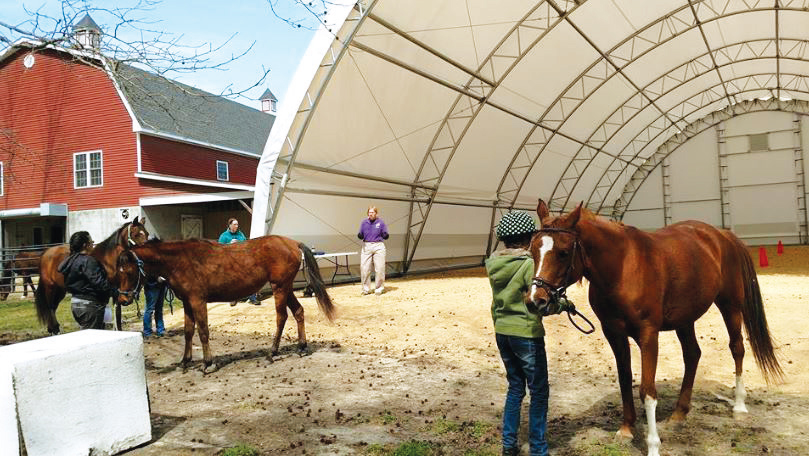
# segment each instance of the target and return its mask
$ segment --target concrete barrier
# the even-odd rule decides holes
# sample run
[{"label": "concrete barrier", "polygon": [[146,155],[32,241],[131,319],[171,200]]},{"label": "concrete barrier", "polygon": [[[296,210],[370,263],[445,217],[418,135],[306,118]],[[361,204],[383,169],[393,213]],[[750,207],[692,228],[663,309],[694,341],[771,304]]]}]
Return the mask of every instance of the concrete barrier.
[{"label": "concrete barrier", "polygon": [[0,347],[0,444],[3,455],[69,455],[93,456],[114,454],[151,440],[151,430],[146,383],[142,336],[138,333],[94,330],[84,330],[76,332]]}]

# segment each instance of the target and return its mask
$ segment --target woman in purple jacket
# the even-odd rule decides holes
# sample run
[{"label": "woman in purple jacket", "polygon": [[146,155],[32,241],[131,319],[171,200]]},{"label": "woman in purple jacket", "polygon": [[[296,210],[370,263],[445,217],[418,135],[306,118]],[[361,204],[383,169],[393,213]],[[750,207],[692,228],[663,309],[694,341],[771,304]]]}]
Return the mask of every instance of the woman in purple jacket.
[{"label": "woman in purple jacket", "polygon": [[[385,270],[385,261],[386,249],[383,241],[388,239],[389,235],[387,227],[384,221],[378,217],[378,210],[374,205],[368,208],[368,218],[362,221],[359,229],[358,238],[364,241],[361,253],[361,269],[362,295],[370,294],[373,291],[376,295],[380,295],[384,292]],[[375,287],[372,291],[370,280],[372,263],[374,267],[375,277]]]}]

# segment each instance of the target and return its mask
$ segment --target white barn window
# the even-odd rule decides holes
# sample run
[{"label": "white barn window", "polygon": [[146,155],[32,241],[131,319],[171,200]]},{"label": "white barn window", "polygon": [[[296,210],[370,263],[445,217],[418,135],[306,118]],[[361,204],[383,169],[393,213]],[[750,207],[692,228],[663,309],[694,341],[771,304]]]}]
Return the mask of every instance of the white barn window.
[{"label": "white barn window", "polygon": [[78,188],[99,187],[103,185],[103,174],[102,151],[88,151],[74,154],[74,158],[73,162],[74,168],[74,188]]},{"label": "white barn window", "polygon": [[217,179],[221,181],[229,181],[229,171],[228,162],[222,161],[217,160],[216,163]]}]

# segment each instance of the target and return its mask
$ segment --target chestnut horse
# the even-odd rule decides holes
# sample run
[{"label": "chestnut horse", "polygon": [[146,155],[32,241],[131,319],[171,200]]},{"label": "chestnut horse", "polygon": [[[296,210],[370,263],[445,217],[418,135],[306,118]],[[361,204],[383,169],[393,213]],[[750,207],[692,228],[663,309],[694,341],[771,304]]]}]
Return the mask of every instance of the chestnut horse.
[{"label": "chestnut horse", "polygon": [[[61,329],[55,314],[59,304],[66,294],[63,275],[57,271],[59,265],[69,253],[69,245],[61,245],[47,249],[42,255],[39,266],[40,272],[40,279],[35,294],[35,304],[39,321],[46,326],[49,334],[58,334]],[[145,219],[136,217],[130,222],[126,222],[106,239],[96,244],[91,253],[100,263],[105,268],[108,279],[115,276],[118,257],[123,250],[146,242],[149,234],[145,227]],[[116,319],[117,329],[121,329],[120,307],[116,305]]]},{"label": "chestnut horse", "polygon": [[3,263],[3,273],[0,279],[0,301],[6,300],[9,294],[15,291],[16,277],[21,277],[23,281],[23,297],[28,297],[28,287],[34,293],[36,289],[32,280],[32,276],[39,274],[39,261],[44,251],[40,250],[34,251],[21,251],[8,260]]},{"label": "chestnut horse", "polygon": [[[293,283],[303,261],[306,276],[313,289],[320,309],[331,322],[334,318],[335,308],[326,290],[315,259],[310,249],[300,242],[281,236],[265,236],[238,243],[224,245],[209,241],[194,239],[178,241],[150,241],[121,254],[122,258],[130,257],[130,261],[141,261],[146,275],[150,277],[162,276],[167,280],[176,297],[183,301],[185,346],[182,365],[187,366],[192,357],[192,339],[196,326],[203,349],[204,371],[215,370],[209,345],[207,303],[234,301],[257,292],[268,282],[272,285],[275,303],[277,327],[270,356],[277,354],[289,307],[297,323],[299,350],[303,352],[307,346],[304,324],[304,310],[293,293]],[[121,290],[128,289],[122,284]]]},{"label": "chestnut horse", "polygon": [[536,266],[530,297],[538,306],[563,296],[565,288],[583,277],[589,281],[589,303],[601,322],[603,332],[615,356],[623,407],[623,421],[617,435],[631,438],[636,416],[632,395],[632,378],[628,337],[634,339],[640,349],[642,371],[639,395],[646,411],[648,456],[658,455],[660,441],[657,432],[655,417],[657,398],[655,381],[658,353],[658,332],[673,329],[681,343],[685,369],[680,394],[670,420],[682,421],[689,411],[694,379],[701,352],[696,338],[694,323],[715,302],[723,318],[729,335],[729,347],[735,362],[736,383],[734,412],[746,412],[742,365],[745,351],[741,329],[743,322],[755,358],[766,380],[781,380],[783,372],[775,355],[753,262],[745,245],[733,233],[696,221],[679,222],[651,233],[598,217],[580,205],[566,215],[552,217],[545,202],[540,199],[537,210],[542,225],[533,238],[530,247]]}]

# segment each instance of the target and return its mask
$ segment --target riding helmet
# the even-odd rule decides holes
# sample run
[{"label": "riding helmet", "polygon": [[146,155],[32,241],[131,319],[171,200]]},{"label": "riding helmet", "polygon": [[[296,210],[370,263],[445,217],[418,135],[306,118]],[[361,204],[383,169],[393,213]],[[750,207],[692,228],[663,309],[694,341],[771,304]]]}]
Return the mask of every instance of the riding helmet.
[{"label": "riding helmet", "polygon": [[525,212],[514,211],[505,213],[498,224],[496,231],[497,238],[501,240],[508,237],[529,233],[536,231],[536,224],[532,216]]}]

